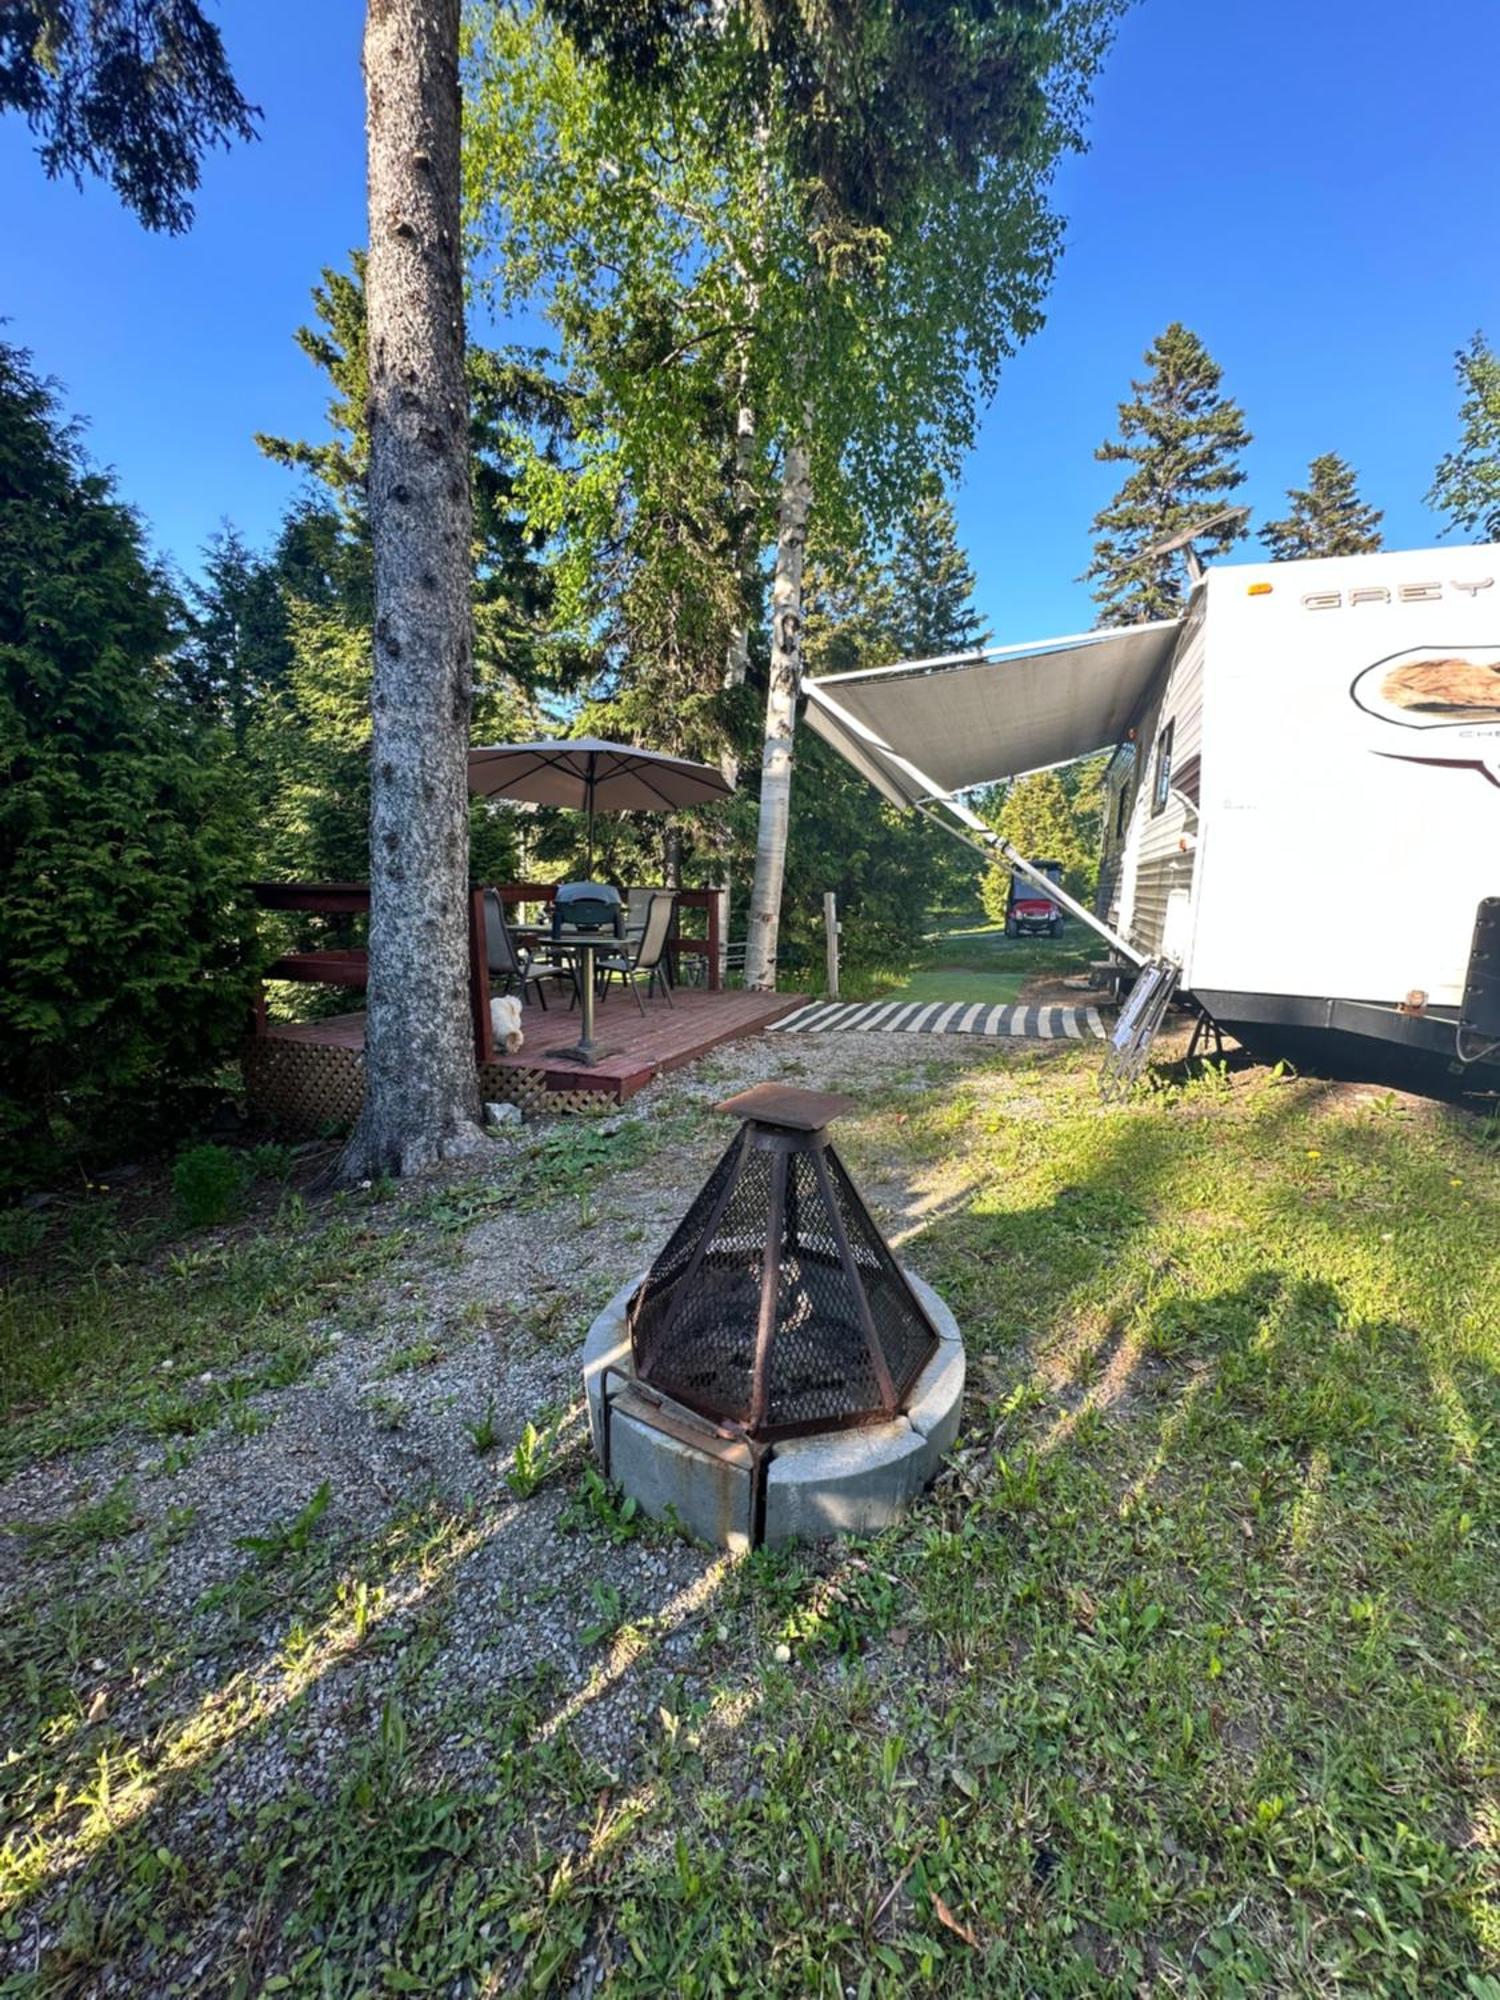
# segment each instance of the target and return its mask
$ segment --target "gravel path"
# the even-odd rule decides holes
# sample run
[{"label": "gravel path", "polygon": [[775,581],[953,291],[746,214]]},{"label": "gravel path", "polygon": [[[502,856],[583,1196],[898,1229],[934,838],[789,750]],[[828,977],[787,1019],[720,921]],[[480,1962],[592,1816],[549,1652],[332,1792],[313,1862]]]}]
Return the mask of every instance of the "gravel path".
[{"label": "gravel path", "polygon": [[[996,1060],[993,1049],[854,1034],[743,1041],[664,1081],[598,1129],[634,1141],[634,1164],[557,1198],[485,1212],[471,1228],[453,1225],[470,1195],[506,1186],[504,1161],[481,1177],[457,1172],[369,1207],[371,1229],[402,1228],[411,1238],[387,1275],[334,1299],[312,1328],[320,1353],[303,1380],[257,1391],[175,1458],[160,1438],[136,1433],[20,1468],[0,1489],[0,1623],[11,1632],[11,1664],[40,1661],[87,1730],[11,1785],[45,1827],[51,1866],[33,1901],[26,1962],[57,1940],[68,1896],[96,1848],[66,1791],[87,1771],[91,1734],[147,1774],[150,1837],[173,1851],[234,1852],[247,1814],[301,1791],[327,1798],[396,1688],[430,1776],[478,1781],[494,1755],[493,1739],[472,1719],[525,1703],[580,1757],[625,1781],[666,1699],[722,1661],[721,1603],[732,1567],[721,1555],[659,1532],[625,1533],[607,1511],[591,1523],[577,1351],[592,1314],[663,1242],[733,1131],[705,1111],[717,1100],[769,1078],[881,1100]],[[859,1176],[881,1224],[900,1239],[929,1195],[870,1159]],[[69,1535],[84,1510],[113,1494],[126,1516],[96,1538]],[[157,1990],[156,1978],[131,1961],[83,1991]],[[529,1425],[545,1439],[535,1491],[515,1476]],[[222,1393],[222,1380],[164,1368],[163,1386],[195,1396]],[[539,1136],[531,1126],[496,1143],[522,1163]],[[186,1786],[166,1775],[186,1766],[204,1775]],[[851,1151],[861,1150],[858,1114],[848,1124]],[[195,1969],[173,1964],[192,1991]]]}]

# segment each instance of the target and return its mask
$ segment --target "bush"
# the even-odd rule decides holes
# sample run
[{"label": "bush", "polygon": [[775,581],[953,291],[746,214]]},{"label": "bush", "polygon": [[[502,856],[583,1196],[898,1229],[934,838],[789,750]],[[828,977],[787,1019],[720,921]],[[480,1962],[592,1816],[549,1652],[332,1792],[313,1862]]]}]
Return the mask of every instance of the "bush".
[{"label": "bush", "polygon": [[114,498],[109,480],[85,469],[74,432],[59,421],[52,395],[19,352],[0,343],[0,964],[0,1188],[53,1172],[68,1153],[86,1151],[106,1128],[111,1151],[132,1140],[131,1125],[159,1124],[173,1093],[207,1070],[243,1033],[249,1001],[252,922],[243,887],[252,872],[250,834],[227,734],[213,715],[191,704],[171,672],[180,611],[163,577],[146,557],[134,516]]},{"label": "bush", "polygon": [[252,1171],[247,1157],[218,1144],[204,1143],[184,1151],[178,1158],[171,1177],[181,1219],[188,1227],[207,1227],[226,1221],[242,1199]]}]

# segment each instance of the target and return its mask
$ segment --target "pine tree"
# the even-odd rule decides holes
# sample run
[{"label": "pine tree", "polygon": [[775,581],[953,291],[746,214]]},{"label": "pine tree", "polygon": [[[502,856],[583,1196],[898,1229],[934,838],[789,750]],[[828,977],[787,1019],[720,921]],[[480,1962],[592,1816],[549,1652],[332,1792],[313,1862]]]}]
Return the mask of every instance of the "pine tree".
[{"label": "pine tree", "polygon": [[1290,513],[1283,519],[1266,523],[1259,537],[1274,561],[1357,555],[1376,552],[1383,546],[1380,525],[1384,514],[1360,500],[1353,468],[1336,453],[1324,453],[1311,462],[1307,489],[1289,489]]},{"label": "pine tree", "polygon": [[1468,346],[1455,355],[1455,370],[1462,394],[1460,409],[1460,441],[1457,449],[1445,455],[1436,469],[1434,483],[1426,497],[1428,505],[1449,515],[1452,528],[1468,531],[1486,541],[1500,541],[1500,358],[1481,332],[1475,332]]},{"label": "pine tree", "polygon": [[890,572],[895,601],[895,635],[901,656],[911,659],[976,650],[988,644],[991,635],[974,604],[975,580],[971,565],[959,542],[953,508],[939,481],[930,480],[916,503],[904,516],[893,546]]},{"label": "pine tree", "polygon": [[[1241,409],[1221,393],[1222,372],[1195,333],[1175,321],[1146,350],[1147,376],[1131,382],[1135,398],[1119,405],[1120,435],[1100,445],[1094,456],[1104,463],[1128,463],[1132,469],[1113,501],[1095,516],[1094,556],[1084,578],[1094,583],[1103,625],[1119,625],[1177,616],[1187,596],[1179,555],[1147,556],[1152,545],[1222,509],[1246,477],[1238,458],[1251,441]],[[1224,554],[1246,531],[1234,522],[1203,535],[1197,548],[1205,560]]]}]

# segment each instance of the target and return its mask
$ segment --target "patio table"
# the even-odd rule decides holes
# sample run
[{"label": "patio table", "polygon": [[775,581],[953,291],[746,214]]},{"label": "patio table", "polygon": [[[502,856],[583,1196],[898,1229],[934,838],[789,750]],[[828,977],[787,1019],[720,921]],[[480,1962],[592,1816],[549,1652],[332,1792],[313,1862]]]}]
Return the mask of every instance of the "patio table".
[{"label": "patio table", "polygon": [[576,952],[582,960],[578,978],[581,1012],[581,1032],[578,1044],[554,1052],[558,1058],[590,1066],[598,1064],[614,1052],[599,1047],[594,1040],[595,973],[593,956],[600,950],[619,950],[621,940],[610,930],[577,930],[565,927],[556,933],[547,933],[550,943],[561,953]]}]

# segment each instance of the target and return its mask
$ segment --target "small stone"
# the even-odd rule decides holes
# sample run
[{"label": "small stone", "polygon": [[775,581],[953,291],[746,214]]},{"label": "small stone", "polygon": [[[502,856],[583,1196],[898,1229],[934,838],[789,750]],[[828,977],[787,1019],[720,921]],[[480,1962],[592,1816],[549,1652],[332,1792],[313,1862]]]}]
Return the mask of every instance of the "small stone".
[{"label": "small stone", "polygon": [[523,1122],[523,1114],[520,1106],[510,1102],[486,1102],[485,1107],[486,1122],[493,1127],[520,1126]]},{"label": "small stone", "polygon": [[779,1664],[788,1664],[792,1658],[790,1646],[783,1642],[777,1644],[773,1652],[773,1658]]}]

